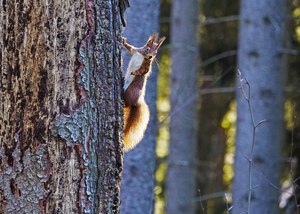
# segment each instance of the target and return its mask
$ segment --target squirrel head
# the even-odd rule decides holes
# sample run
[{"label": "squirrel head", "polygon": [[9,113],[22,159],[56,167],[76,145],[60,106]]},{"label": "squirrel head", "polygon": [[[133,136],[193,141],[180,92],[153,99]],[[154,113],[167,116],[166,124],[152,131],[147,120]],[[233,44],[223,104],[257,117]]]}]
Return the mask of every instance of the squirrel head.
[{"label": "squirrel head", "polygon": [[[142,53],[146,59],[153,59],[156,55],[159,48],[162,44],[166,38],[167,37],[163,37],[159,39],[159,41],[158,39],[158,33],[151,35],[148,40],[144,47],[142,49]],[[157,44],[156,42],[157,40],[158,40]]]}]

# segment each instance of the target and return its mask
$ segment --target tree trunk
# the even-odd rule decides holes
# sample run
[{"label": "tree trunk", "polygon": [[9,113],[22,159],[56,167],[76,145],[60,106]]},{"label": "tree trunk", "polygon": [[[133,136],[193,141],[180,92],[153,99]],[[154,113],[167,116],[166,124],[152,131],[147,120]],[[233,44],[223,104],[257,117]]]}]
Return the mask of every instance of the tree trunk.
[{"label": "tree trunk", "polygon": [[[146,101],[150,109],[150,120],[144,138],[140,144],[131,151],[125,154],[124,159],[124,172],[121,189],[121,201],[122,199],[121,213],[128,214],[134,213],[137,214],[153,213],[154,207],[154,187],[155,157],[155,146],[157,131],[157,118],[156,109],[157,87],[157,68],[154,64],[152,68],[152,72],[147,82],[146,95]],[[150,35],[158,32],[159,0],[147,0],[143,1],[135,0],[130,1],[131,6],[126,12],[127,27],[125,28],[124,35],[130,43],[138,47],[144,45]],[[123,58],[123,69],[125,72],[131,55],[124,51]]]},{"label": "tree trunk", "polygon": [[173,214],[182,213],[188,214],[195,213],[195,196],[197,191],[196,182],[196,168],[195,164],[196,146],[196,105],[197,83],[198,47],[197,38],[198,30],[197,26],[198,20],[198,0],[189,1],[173,0],[172,10],[171,43],[172,47],[171,52],[172,65],[171,80],[171,112],[177,111],[175,115],[171,117],[170,126],[170,152],[168,160],[167,188],[166,192],[167,200],[167,213]]},{"label": "tree trunk", "polygon": [[122,167],[122,153],[121,146],[123,123],[123,112],[121,98],[121,48],[120,23],[118,14],[118,4],[117,0],[103,1],[99,0],[79,1],[62,0],[42,1],[0,1],[0,91],[0,164],[0,213],[118,213],[120,175]]},{"label": "tree trunk", "polygon": [[[264,1],[256,0],[251,1],[243,0],[241,4],[241,15],[238,56],[238,67],[242,73],[242,78],[246,78],[250,86],[250,96],[249,93],[249,87],[244,80],[242,84],[251,105],[254,119],[254,126],[263,120],[267,120],[256,128],[255,134],[250,111],[246,99],[241,93],[241,89],[237,89],[237,106],[238,110],[235,161],[235,171],[233,191],[233,214],[246,211],[249,213],[270,213],[274,214],[279,213],[278,204],[278,198],[279,192],[272,185],[278,187],[280,175],[280,155],[281,145],[283,138],[283,116],[284,82],[285,78],[284,69],[284,58],[281,51],[284,47],[286,14],[286,2],[279,0],[268,0]],[[251,197],[250,204],[248,201],[251,191]],[[252,139],[255,135],[255,140],[253,145]],[[254,144],[253,153],[250,151]]]}]

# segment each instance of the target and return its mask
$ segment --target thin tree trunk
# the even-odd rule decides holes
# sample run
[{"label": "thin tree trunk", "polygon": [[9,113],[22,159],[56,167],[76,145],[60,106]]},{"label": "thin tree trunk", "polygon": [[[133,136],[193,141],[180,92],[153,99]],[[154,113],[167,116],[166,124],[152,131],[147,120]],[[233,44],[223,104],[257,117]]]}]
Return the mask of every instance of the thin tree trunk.
[{"label": "thin tree trunk", "polygon": [[121,48],[120,23],[118,13],[118,4],[117,0],[105,1],[72,1],[68,0],[36,1],[0,1],[0,100],[0,213],[117,213],[119,209],[119,188],[122,165],[121,136],[123,125],[121,94]]},{"label": "thin tree trunk", "polygon": [[[152,68],[152,72],[147,82],[146,95],[146,101],[150,109],[150,120],[144,138],[140,144],[131,151],[125,154],[124,159],[124,171],[121,189],[121,201],[122,199],[121,213],[128,214],[134,213],[137,214],[153,213],[154,207],[154,187],[155,157],[155,146],[157,131],[157,116],[156,109],[157,87],[157,67],[155,64]],[[135,0],[130,1],[131,6],[126,12],[127,27],[125,28],[124,35],[130,43],[138,47],[144,45],[150,35],[158,32],[159,0],[145,0],[143,1]],[[123,70],[126,71],[130,55],[124,51],[123,66]]]},{"label": "thin tree trunk", "polygon": [[171,43],[172,47],[171,52],[172,65],[171,80],[171,109],[177,113],[171,118],[170,125],[170,152],[168,160],[167,187],[167,205],[166,209],[169,214],[183,213],[188,214],[195,213],[195,196],[197,191],[196,182],[196,169],[195,164],[196,156],[196,103],[197,85],[198,45],[197,38],[198,30],[197,26],[198,20],[198,0],[189,1],[173,0],[172,10]]},{"label": "thin tree trunk", "polygon": [[[279,213],[278,204],[278,198],[279,192],[274,186],[279,186],[280,170],[281,145],[283,138],[283,110],[285,70],[284,66],[285,64],[282,49],[284,48],[286,13],[286,2],[281,0],[264,0],[266,1],[255,0],[251,1],[243,0],[241,4],[241,16],[238,57],[238,65],[243,77],[249,82],[251,95],[249,95],[249,88],[245,81],[242,81],[245,92],[250,101],[254,118],[254,124],[252,124],[251,112],[248,107],[248,104],[240,89],[237,89],[237,106],[238,110],[235,161],[235,168],[233,192],[233,214],[239,214],[245,211],[249,213],[270,213],[274,214]],[[253,133],[253,129],[262,119],[267,121],[256,128],[256,134]],[[251,153],[252,146],[254,146],[253,153]]]}]

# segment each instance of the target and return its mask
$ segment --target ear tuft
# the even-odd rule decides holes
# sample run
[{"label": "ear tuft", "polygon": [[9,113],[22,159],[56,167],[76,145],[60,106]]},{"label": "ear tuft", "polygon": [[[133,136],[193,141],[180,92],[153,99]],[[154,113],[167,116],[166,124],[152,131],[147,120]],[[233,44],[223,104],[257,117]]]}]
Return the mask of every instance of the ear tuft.
[{"label": "ear tuft", "polygon": [[167,37],[163,37],[159,39],[158,43],[155,42],[158,40],[159,35],[158,33],[154,33],[156,34],[151,35],[148,40],[146,44],[146,46],[148,46],[154,48],[154,50],[158,50],[159,48],[162,44],[166,38]]},{"label": "ear tuft", "polygon": [[150,46],[154,44],[158,37],[158,33],[152,35],[150,35],[148,41],[147,40],[147,45],[151,45]]},{"label": "ear tuft", "polygon": [[158,42],[157,47],[156,45],[156,50],[159,49],[159,48],[165,40],[167,38],[165,37],[161,37]]}]

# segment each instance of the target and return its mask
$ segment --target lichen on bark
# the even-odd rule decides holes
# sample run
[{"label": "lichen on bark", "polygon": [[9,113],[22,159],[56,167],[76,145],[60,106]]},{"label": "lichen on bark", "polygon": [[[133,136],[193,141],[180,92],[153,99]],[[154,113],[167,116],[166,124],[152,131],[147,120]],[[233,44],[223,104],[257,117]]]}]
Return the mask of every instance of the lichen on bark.
[{"label": "lichen on bark", "polygon": [[[107,7],[101,7],[104,1],[84,0],[57,0],[36,2],[32,0],[26,1],[17,0],[15,1],[0,1],[0,134],[0,193],[0,213],[96,213],[100,210],[118,210],[119,198],[118,189],[122,165],[121,138],[122,120],[120,46],[120,24],[115,14],[118,3],[113,0],[107,2]],[[95,13],[104,14],[105,20],[95,19]],[[103,29],[110,31],[109,36]],[[111,209],[111,203],[117,207]],[[108,48],[103,50],[99,45]],[[108,179],[108,184],[102,181]],[[103,204],[105,208],[98,208]],[[107,51],[104,56],[102,51]]]}]

